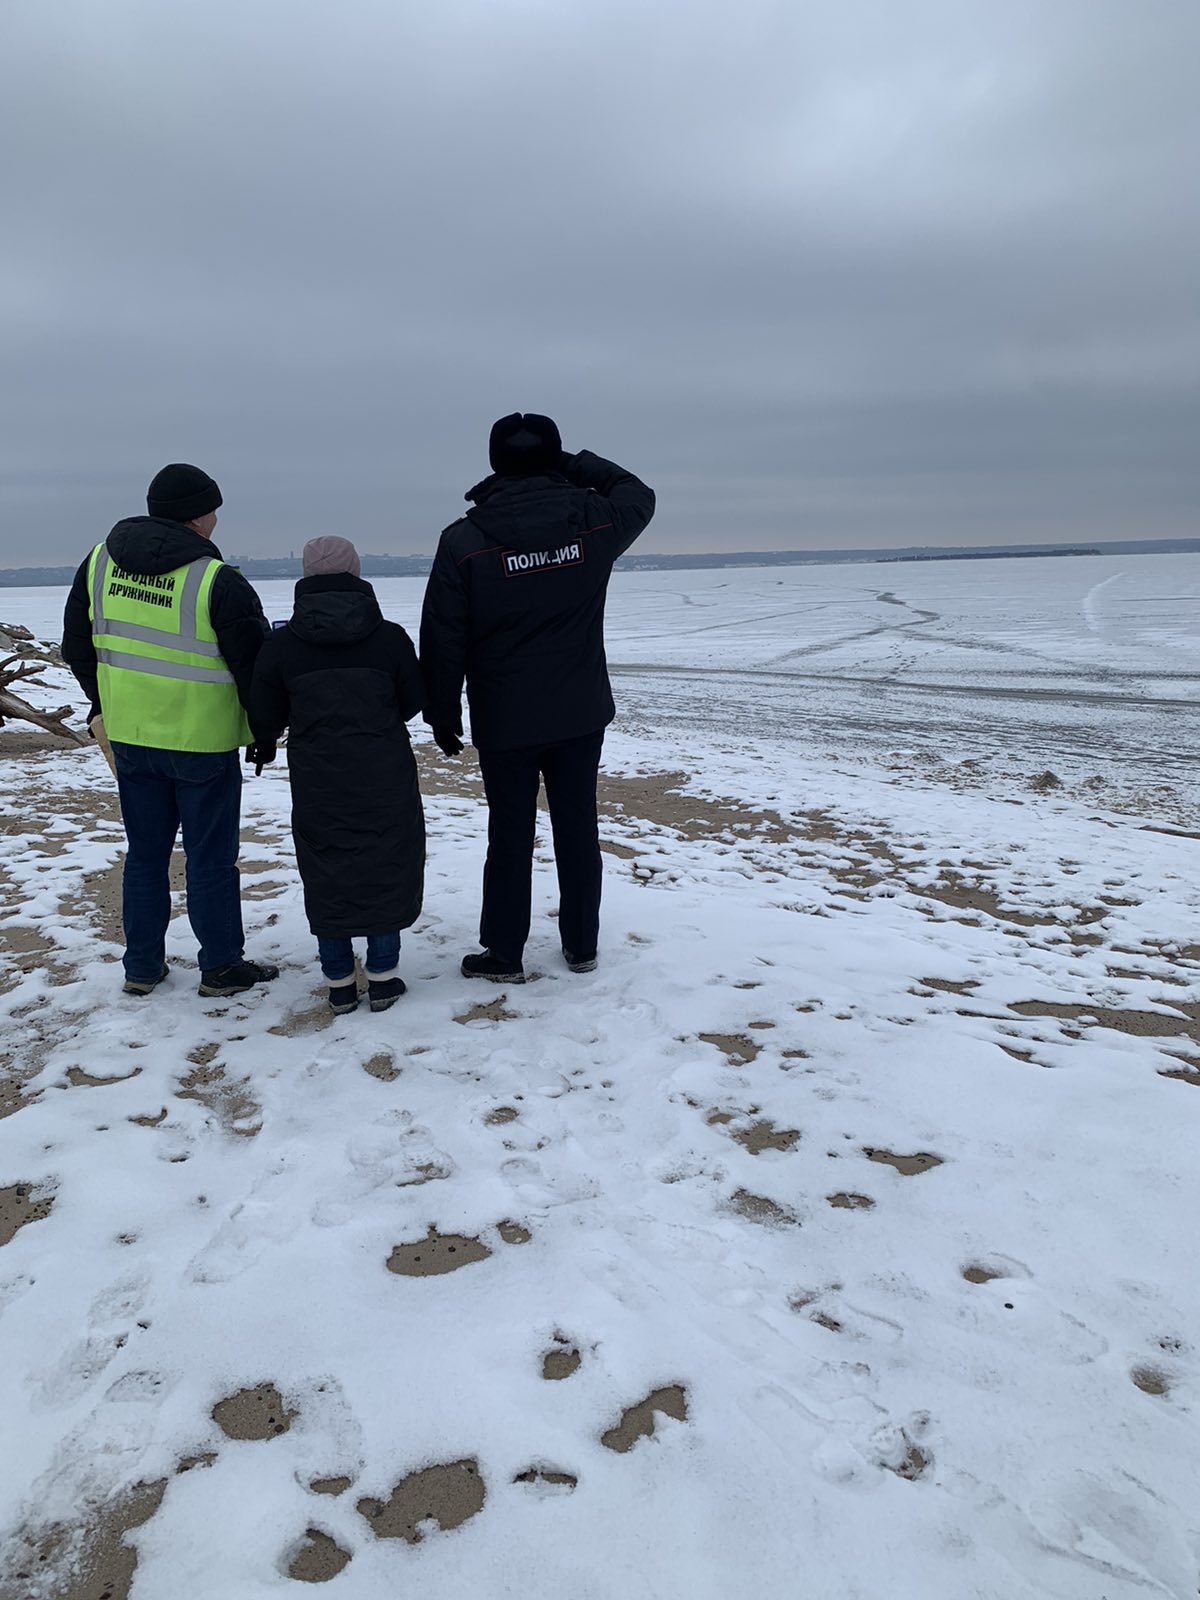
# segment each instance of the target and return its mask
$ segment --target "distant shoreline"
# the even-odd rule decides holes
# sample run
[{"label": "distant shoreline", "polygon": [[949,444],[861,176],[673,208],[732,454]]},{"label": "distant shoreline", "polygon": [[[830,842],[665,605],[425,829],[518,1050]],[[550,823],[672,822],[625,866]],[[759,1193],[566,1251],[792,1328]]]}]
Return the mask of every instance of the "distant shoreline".
[{"label": "distant shoreline", "polygon": [[[1191,539],[1104,541],[1088,544],[999,545],[980,547],[909,547],[893,549],[805,550],[679,554],[632,554],[622,558],[621,564],[626,570],[651,571],[846,564],[889,564],[941,561],[1200,553],[1200,538]],[[424,577],[430,569],[432,557],[363,554],[362,561],[363,577]],[[65,586],[72,582],[75,566],[0,569],[0,588]],[[229,559],[250,579],[295,579],[301,575],[299,558],[255,558],[230,555]]]}]

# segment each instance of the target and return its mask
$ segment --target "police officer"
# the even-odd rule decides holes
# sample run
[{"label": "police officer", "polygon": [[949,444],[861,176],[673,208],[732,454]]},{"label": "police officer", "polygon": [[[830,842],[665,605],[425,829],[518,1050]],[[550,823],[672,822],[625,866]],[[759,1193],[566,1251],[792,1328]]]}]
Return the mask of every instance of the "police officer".
[{"label": "police officer", "polygon": [[[211,542],[222,497],[216,481],[193,465],[164,466],[148,487],[147,516],[125,519],[85,558],[76,575],[64,616],[63,656],[90,702],[89,721],[100,713],[114,753],[127,846],[123,885],[125,993],[148,996],[168,975],[164,943],[171,912],[169,867],[176,836],[182,826],[189,920],[200,947],[201,996],[231,996],[278,977],[278,968],[245,960],[237,860],[240,835],[240,748],[252,742],[243,704],[248,699],[255,657],[269,632],[256,592]],[[273,760],[274,750],[250,747],[248,760]]]},{"label": "police officer", "polygon": [[514,413],[495,422],[488,445],[492,474],[466,493],[472,509],[443,532],[427,586],[421,628],[421,661],[426,687],[426,720],[440,749],[449,756],[462,751],[461,697],[464,680],[490,814],[480,937],[484,952],[464,957],[463,974],[505,982],[523,982],[523,950],[530,930],[532,865],[539,781],[545,779],[560,893],[559,934],[567,967],[581,973],[596,967],[602,871],[596,812],[597,775],[605,728],[616,715],[604,653],[603,614],[611,568],[651,520],[655,493],[631,473],[590,452],[564,454],[557,425],[544,415]]}]

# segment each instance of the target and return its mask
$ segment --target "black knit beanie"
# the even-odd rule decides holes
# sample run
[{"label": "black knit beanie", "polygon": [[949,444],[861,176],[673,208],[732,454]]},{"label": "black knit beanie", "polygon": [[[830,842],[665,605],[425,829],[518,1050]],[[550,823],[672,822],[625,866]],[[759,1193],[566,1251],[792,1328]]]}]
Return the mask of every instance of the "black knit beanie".
[{"label": "black knit beanie", "polygon": [[221,492],[215,480],[196,466],[174,462],[166,466],[155,475],[147,490],[147,506],[149,515],[183,523],[189,522],[218,509],[223,503]]},{"label": "black knit beanie", "polygon": [[493,472],[501,476],[518,478],[538,475],[559,470],[562,456],[561,436],[556,425],[548,416],[532,413],[514,413],[497,421],[492,427],[489,440],[489,458]]}]

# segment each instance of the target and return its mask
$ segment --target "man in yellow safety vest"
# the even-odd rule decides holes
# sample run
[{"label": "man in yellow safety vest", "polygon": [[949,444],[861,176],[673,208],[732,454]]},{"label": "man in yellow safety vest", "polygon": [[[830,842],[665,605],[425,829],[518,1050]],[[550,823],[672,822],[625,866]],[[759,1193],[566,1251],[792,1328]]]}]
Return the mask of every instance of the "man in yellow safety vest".
[{"label": "man in yellow safety vest", "polygon": [[240,840],[241,746],[258,766],[274,758],[274,748],[255,748],[244,712],[258,650],[270,632],[257,593],[211,542],[222,497],[216,481],[192,465],[166,465],[149,484],[147,516],[124,519],[86,556],[77,573],[65,610],[62,654],[89,699],[89,722],[100,713],[114,754],[127,847],[123,884],[125,992],[148,996],[168,975],[164,944],[171,912],[169,865],[177,834],[182,826],[189,920],[199,944],[202,996],[231,996],[279,976],[276,967],[245,960],[237,860]]}]

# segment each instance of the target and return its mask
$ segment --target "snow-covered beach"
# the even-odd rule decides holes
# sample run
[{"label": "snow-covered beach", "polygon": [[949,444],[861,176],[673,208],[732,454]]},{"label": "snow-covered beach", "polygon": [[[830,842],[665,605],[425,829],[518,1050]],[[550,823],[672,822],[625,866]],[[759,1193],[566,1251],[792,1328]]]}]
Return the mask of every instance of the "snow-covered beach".
[{"label": "snow-covered beach", "polygon": [[[172,924],[170,987],[144,1003],[118,993],[120,818],[102,759],[13,726],[2,729],[0,1138],[0,1596],[252,1600],[316,1578],[341,1595],[612,1600],[805,1595],[818,1600],[1115,1600],[1196,1593],[1200,1289],[1193,1261],[1200,1073],[1200,821],[1195,800],[1198,556],[656,574],[616,574],[610,605],[609,650],[621,715],[605,751],[605,940],[596,974],[569,976],[557,956],[548,854],[539,869],[527,986],[487,989],[457,975],[475,932],[485,819],[476,769],[419,744],[431,843],[425,915],[404,945],[409,994],[392,1013],[329,1018],[299,899],[282,764],[246,786],[243,866],[250,951],[285,967],[276,986],[224,1004],[197,996],[187,922]],[[56,637],[60,593],[0,591],[0,619]],[[386,612],[415,631],[420,584],[380,582]],[[288,585],[264,585],[268,613],[286,616]],[[67,676],[52,669],[46,704],[69,699]]]}]

